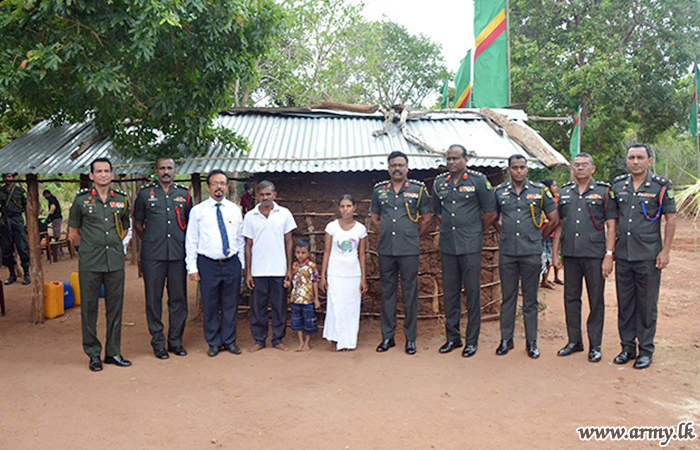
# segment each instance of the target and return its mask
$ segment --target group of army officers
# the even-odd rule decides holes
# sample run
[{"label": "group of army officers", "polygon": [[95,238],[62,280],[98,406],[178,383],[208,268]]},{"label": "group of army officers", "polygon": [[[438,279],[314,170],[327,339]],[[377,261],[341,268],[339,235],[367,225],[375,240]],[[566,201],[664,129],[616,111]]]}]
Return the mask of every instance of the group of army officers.
[{"label": "group of army officers", "polygon": [[[484,174],[467,169],[468,154],[462,145],[453,145],[446,151],[446,172],[435,179],[432,190],[432,207],[425,184],[408,178],[408,156],[397,151],[388,155],[389,180],[375,184],[370,209],[372,223],[379,236],[378,249],[381,295],[381,341],[375,351],[384,352],[395,346],[397,294],[400,281],[404,313],[405,353],[416,354],[420,238],[429,227],[434,215],[438,217],[447,340],[438,351],[446,354],[464,346],[461,356],[470,357],[477,353],[481,318],[480,281],[483,232],[494,225],[499,233],[499,269],[502,291],[498,356],[512,351],[518,296],[522,296],[526,351],[531,358],[537,358],[538,290],[543,239],[554,233],[554,265],[565,270],[564,297],[568,342],[557,354],[564,357],[584,350],[581,326],[582,284],[586,281],[590,311],[587,323],[590,362],[600,362],[604,312],[604,282],[615,266],[621,351],[613,360],[620,365],[635,359],[634,368],[645,369],[652,361],[661,271],[667,264],[675,230],[675,203],[671,182],[648,171],[653,156],[648,145],[634,144],[627,149],[627,174],[617,177],[612,185],[594,179],[595,166],[591,155],[582,152],[572,159],[572,181],[561,188],[558,205],[546,186],[529,180],[526,157],[516,154],[508,159],[509,180],[494,189]],[[144,277],[147,322],[155,357],[167,360],[168,354],[187,355],[182,339],[187,315],[186,279],[210,281],[213,272],[221,272],[222,282],[227,282],[225,272],[235,271],[237,288],[244,273],[249,288],[264,284],[265,306],[268,296],[273,306],[273,347],[285,350],[273,287],[289,278],[291,230],[296,227],[289,211],[273,202],[277,192],[271,182],[258,187],[261,193],[260,213],[251,218],[244,231],[239,207],[224,199],[229,180],[225,173],[215,170],[207,180],[212,205],[198,209],[198,219],[211,216],[196,232],[206,241],[187,235],[193,203],[188,189],[173,182],[177,170],[171,157],[157,159],[155,173],[158,181],[144,186],[137,195],[134,207],[134,228],[142,240],[141,265]],[[102,370],[101,345],[96,332],[98,294],[103,284],[107,319],[107,337],[104,362],[124,367],[132,364],[121,355],[120,336],[124,286],[124,253],[122,241],[129,227],[129,207],[126,195],[110,186],[114,175],[109,160],[102,158],[92,161],[89,175],[95,186],[78,192],[70,210],[69,235],[81,247],[79,258],[83,344],[92,371]],[[218,295],[215,310],[205,310],[204,334],[210,346],[208,354],[215,357],[220,348],[239,354],[235,339],[235,317],[232,330],[220,321],[229,315],[223,308],[232,289],[206,290],[207,297]],[[273,260],[280,264],[279,273],[268,274],[259,267],[248,276],[257,241],[258,248],[279,248]],[[467,322],[464,343],[460,327],[462,288],[466,297]],[[162,318],[162,297],[167,288],[169,317],[167,339]],[[264,348],[267,333],[259,334],[252,352]],[[666,217],[663,240],[661,234],[661,216]],[[259,317],[250,328],[258,330]]]}]

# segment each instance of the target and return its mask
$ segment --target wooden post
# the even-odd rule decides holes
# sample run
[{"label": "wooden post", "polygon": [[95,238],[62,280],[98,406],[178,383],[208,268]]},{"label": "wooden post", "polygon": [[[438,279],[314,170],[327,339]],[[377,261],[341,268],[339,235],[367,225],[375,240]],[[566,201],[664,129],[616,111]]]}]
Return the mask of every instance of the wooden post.
[{"label": "wooden post", "polygon": [[30,261],[30,274],[32,290],[32,306],[31,310],[33,324],[43,323],[45,319],[44,312],[44,291],[43,293],[44,280],[41,259],[42,255],[41,251],[38,224],[38,218],[40,207],[39,203],[38,184],[38,178],[36,174],[26,174],[28,193],[28,199],[26,213],[27,227]]}]

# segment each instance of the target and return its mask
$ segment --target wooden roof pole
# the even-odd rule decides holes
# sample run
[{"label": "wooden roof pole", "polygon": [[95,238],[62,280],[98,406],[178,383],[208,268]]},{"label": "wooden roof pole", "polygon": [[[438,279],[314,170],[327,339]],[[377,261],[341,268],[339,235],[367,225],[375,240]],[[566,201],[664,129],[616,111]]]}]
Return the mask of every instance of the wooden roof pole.
[{"label": "wooden roof pole", "polygon": [[36,324],[43,323],[45,319],[44,310],[44,279],[41,259],[42,255],[40,244],[40,239],[38,225],[38,218],[40,207],[38,190],[38,178],[36,174],[26,174],[28,198],[26,212],[28,242],[29,246],[30,263],[29,270],[30,274],[32,291],[31,304],[32,304],[31,311],[32,322]]}]

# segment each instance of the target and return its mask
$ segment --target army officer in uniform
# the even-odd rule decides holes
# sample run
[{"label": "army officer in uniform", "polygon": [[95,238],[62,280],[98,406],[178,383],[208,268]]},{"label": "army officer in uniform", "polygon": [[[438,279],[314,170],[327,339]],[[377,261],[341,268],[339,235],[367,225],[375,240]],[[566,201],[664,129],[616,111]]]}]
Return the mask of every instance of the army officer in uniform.
[{"label": "army officer in uniform", "polygon": [[[543,236],[549,236],[558,223],[559,219],[556,205],[550,192],[543,184],[532,182],[527,179],[528,170],[525,157],[518,154],[509,157],[507,170],[510,176],[510,181],[499,185],[495,190],[497,209],[501,217],[501,223],[495,223],[500,233],[499,254],[499,272],[503,296],[500,319],[501,341],[496,351],[497,355],[504,355],[514,348],[513,340],[519,283],[522,289],[523,301],[523,315],[525,327],[527,352],[531,358],[539,358],[539,352],[536,344],[538,305],[537,300]],[[549,220],[545,221],[544,214]]]},{"label": "army officer in uniform", "polygon": [[124,254],[122,240],[130,227],[128,202],[126,194],[110,187],[114,175],[110,161],[106,158],[97,158],[92,162],[89,177],[94,183],[94,187],[79,191],[70,209],[69,222],[69,237],[80,246],[79,259],[79,278],[81,297],[81,316],[83,349],[90,359],[89,368],[93,371],[103,370],[100,358],[102,347],[97,335],[98,298],[101,284],[105,287],[106,330],[105,363],[124,367],[132,364],[121,355],[121,331],[124,283]]},{"label": "army officer in uniform", "polygon": [[[564,287],[564,301],[568,338],[568,344],[558,351],[558,356],[567,356],[584,350],[581,329],[582,282],[585,277],[590,310],[587,322],[589,345],[588,361],[599,362],[602,356],[601,351],[605,308],[604,299],[605,278],[612,272],[617,219],[617,208],[609,184],[594,180],[592,176],[595,170],[592,157],[587,153],[580,153],[573,159],[571,171],[576,181],[564,185],[560,191],[559,203],[558,207],[561,223],[555,231],[553,242],[553,266],[564,269],[565,278]],[[559,256],[559,246],[560,242],[564,261]]]},{"label": "army officer in uniform", "polygon": [[465,288],[467,313],[466,344],[461,356],[470,357],[476,353],[479,335],[481,318],[480,283],[482,239],[483,229],[488,229],[496,218],[496,207],[492,187],[484,174],[467,169],[467,151],[462,145],[453,145],[446,151],[446,164],[448,172],[438,176],[433,184],[433,206],[435,214],[440,218],[440,243],[447,342],[439,348],[439,353],[447,353],[462,346],[460,326],[461,308],[461,288]]},{"label": "army officer in uniform", "polygon": [[405,312],[404,331],[406,340],[405,352],[410,355],[416,354],[418,295],[418,278],[420,243],[420,237],[429,225],[432,217],[426,186],[421,182],[407,179],[408,171],[408,158],[403,152],[393,151],[388,158],[390,180],[377,183],[374,187],[370,209],[372,222],[379,233],[378,249],[381,292],[381,321],[382,341],[377,348],[377,352],[384,352],[395,345],[394,337],[396,326],[396,306],[399,274],[401,279],[402,297]]},{"label": "army officer in uniform", "polygon": [[[662,269],[668,265],[676,226],[676,208],[671,181],[649,172],[653,154],[647,145],[633,144],[628,148],[626,162],[629,173],[615,178],[612,189],[619,209],[618,236],[615,248],[616,270],[616,285],[618,304],[618,327],[623,351],[613,359],[615,364],[625,364],[636,357],[634,368],[645,369],[651,365],[654,351],[654,339],[657,317],[657,307]],[[665,218],[664,240],[661,239],[661,216]]]},{"label": "army officer in uniform", "polygon": [[30,284],[29,265],[29,251],[24,220],[22,216],[26,210],[27,200],[26,191],[14,181],[14,174],[6,173],[1,176],[5,184],[0,190],[0,211],[2,215],[0,226],[0,241],[3,263],[9,269],[10,275],[4,284],[8,285],[14,283],[17,278],[15,267],[16,263],[14,255],[15,248],[19,256],[24,274],[22,285]]},{"label": "army officer in uniform", "polygon": [[[145,185],[139,192],[134,203],[134,229],[142,240],[141,263],[144,279],[147,324],[152,337],[151,343],[155,356],[160,359],[169,359],[168,351],[182,357],[187,354],[182,341],[188,311],[187,302],[187,273],[185,265],[185,233],[192,202],[189,189],[174,183],[176,169],[174,159],[167,157],[161,157],[156,160],[156,174],[158,182]],[[167,278],[167,283],[169,322],[167,349],[162,318],[162,297]]]}]

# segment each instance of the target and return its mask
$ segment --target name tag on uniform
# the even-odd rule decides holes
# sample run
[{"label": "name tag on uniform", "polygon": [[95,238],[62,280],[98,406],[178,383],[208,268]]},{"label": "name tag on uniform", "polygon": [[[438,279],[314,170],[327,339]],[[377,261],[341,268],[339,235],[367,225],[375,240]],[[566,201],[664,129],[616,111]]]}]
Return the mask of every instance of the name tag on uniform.
[{"label": "name tag on uniform", "polygon": [[587,196],[587,200],[588,199],[602,200],[604,198],[601,195],[597,194],[591,194]]},{"label": "name tag on uniform", "polygon": [[542,197],[542,195],[540,194],[527,194],[527,199],[541,199]]},{"label": "name tag on uniform", "polygon": [[459,188],[459,192],[475,192],[475,187],[473,186],[460,186]]},{"label": "name tag on uniform", "polygon": [[560,198],[563,199],[568,199],[572,196],[568,195],[561,195]]},{"label": "name tag on uniform", "polygon": [[405,193],[403,194],[405,198],[418,198],[418,193],[403,192]]}]

